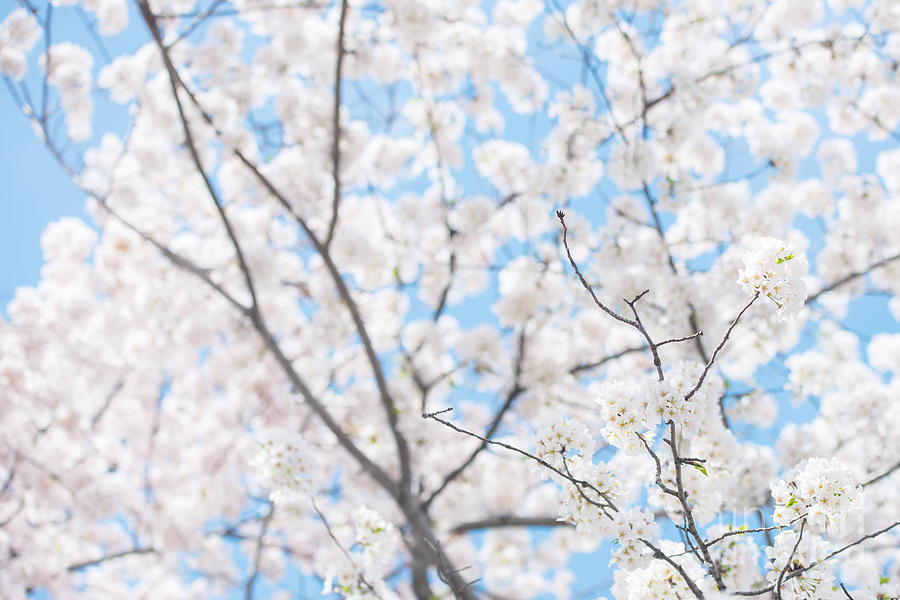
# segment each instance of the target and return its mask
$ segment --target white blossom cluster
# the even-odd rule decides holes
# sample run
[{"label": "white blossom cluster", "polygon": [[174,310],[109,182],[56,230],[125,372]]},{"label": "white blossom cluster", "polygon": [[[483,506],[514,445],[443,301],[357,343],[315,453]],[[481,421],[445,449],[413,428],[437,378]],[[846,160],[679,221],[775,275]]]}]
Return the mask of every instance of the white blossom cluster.
[{"label": "white blossom cluster", "polygon": [[17,8],[10,12],[0,26],[0,72],[14,80],[22,80],[27,70],[27,55],[35,44],[41,37],[42,32],[35,18],[23,8]]},{"label": "white blossom cluster", "polygon": [[603,435],[609,443],[632,455],[644,453],[644,447],[639,434],[652,440],[656,425],[671,421],[678,425],[680,433],[689,438],[695,434],[710,414],[709,396],[706,391],[709,386],[697,390],[688,398],[702,371],[702,366],[691,363],[680,363],[673,366],[670,371],[671,378],[660,381],[648,380],[639,383],[633,380],[607,382],[600,388],[597,401],[600,405],[604,423]]},{"label": "white blossom cluster", "polygon": [[633,507],[626,510],[622,510],[616,513],[613,522],[611,535],[616,540],[617,544],[612,554],[610,564],[616,564],[627,571],[631,571],[647,566],[650,562],[653,551],[644,541],[652,543],[659,535],[659,527],[655,522],[653,512],[637,507]]},{"label": "white blossom cluster", "polygon": [[840,538],[858,530],[861,523],[864,498],[862,487],[854,484],[854,478],[846,466],[838,458],[809,458],[799,463],[780,480],[772,485],[772,496],[775,503],[773,520],[777,525],[797,527],[802,518],[815,531],[827,531],[830,536]]},{"label": "white blossom cluster", "polygon": [[795,316],[803,306],[807,296],[804,278],[808,271],[808,264],[805,255],[796,250],[793,246],[775,238],[764,237],[754,241],[743,258],[743,268],[740,269],[738,282],[749,296],[757,294],[772,301],[777,306],[779,320],[786,320]]},{"label": "white blossom cluster", "polygon": [[604,463],[594,463],[584,460],[577,460],[568,468],[574,479],[588,483],[591,487],[557,478],[559,486],[557,493],[559,519],[575,525],[577,531],[592,534],[608,535],[611,523],[609,503],[617,502],[623,495],[621,473],[617,474],[613,467]]},{"label": "white blossom cluster", "polygon": [[650,428],[650,414],[652,397],[647,388],[634,381],[612,381],[604,384],[596,401],[600,406],[604,422],[602,433],[608,443],[622,449],[626,454],[635,455],[645,451],[639,435],[648,432]]},{"label": "white blossom cluster", "polygon": [[68,137],[73,141],[78,142],[91,138],[92,130],[91,123],[94,105],[91,95],[93,83],[92,72],[93,58],[85,47],[69,42],[61,42],[51,46],[49,53],[41,58],[41,63],[47,74],[47,81],[56,87],[59,93],[61,106],[65,112]]},{"label": "white blossom cluster", "polygon": [[567,462],[573,457],[590,460],[593,454],[596,444],[587,426],[573,419],[564,419],[550,423],[539,429],[535,436],[536,456],[556,468],[564,472],[567,467]]}]

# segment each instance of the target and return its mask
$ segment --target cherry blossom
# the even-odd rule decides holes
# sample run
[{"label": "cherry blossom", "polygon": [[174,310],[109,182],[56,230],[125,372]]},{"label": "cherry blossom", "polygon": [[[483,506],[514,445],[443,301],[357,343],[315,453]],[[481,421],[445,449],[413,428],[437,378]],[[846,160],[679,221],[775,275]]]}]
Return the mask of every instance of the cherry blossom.
[{"label": "cherry blossom", "polygon": [[885,598],[896,596],[900,572],[900,436],[898,335],[889,315],[900,319],[900,157],[898,153],[900,17],[892,0],[496,1],[40,0],[11,4],[0,17],[0,74],[15,106],[84,198],[88,219],[61,218],[43,232],[40,281],[16,290],[0,322],[0,598],[295,598],[318,594],[352,598],[577,598],[581,592],[612,599]]}]

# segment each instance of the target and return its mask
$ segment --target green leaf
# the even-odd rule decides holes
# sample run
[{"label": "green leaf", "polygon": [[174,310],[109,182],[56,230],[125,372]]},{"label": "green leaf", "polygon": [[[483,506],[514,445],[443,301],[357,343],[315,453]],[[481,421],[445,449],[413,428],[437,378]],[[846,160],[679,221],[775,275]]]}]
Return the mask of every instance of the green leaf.
[{"label": "green leaf", "polygon": [[790,507],[797,503],[798,501],[796,497],[791,496],[791,498],[786,507]]},{"label": "green leaf", "polygon": [[782,264],[782,263],[792,259],[796,256],[792,252],[791,254],[783,258],[778,257],[776,261],[777,263],[778,264]]},{"label": "green leaf", "polygon": [[706,470],[705,466],[698,464],[693,464],[692,466],[697,470],[704,474],[705,476],[709,477],[707,470]]},{"label": "green leaf", "polygon": [[888,584],[890,581],[890,577],[879,576],[879,584],[882,585]]}]

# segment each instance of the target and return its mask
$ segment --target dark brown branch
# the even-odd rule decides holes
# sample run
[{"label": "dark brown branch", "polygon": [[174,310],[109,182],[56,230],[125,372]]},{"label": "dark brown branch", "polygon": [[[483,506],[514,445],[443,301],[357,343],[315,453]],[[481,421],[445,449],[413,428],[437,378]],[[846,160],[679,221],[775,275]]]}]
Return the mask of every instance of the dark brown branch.
[{"label": "dark brown branch", "polygon": [[[348,550],[344,546],[337,538],[328,520],[318,507],[315,502],[314,498],[311,498],[311,504],[315,512],[322,522],[330,538],[342,553],[348,561],[352,565],[356,568],[356,564]],[[358,576],[359,580],[369,591],[374,593],[374,587],[365,579],[363,575],[359,574]],[[376,598],[378,597],[376,593]]]},{"label": "dark brown branch", "polygon": [[514,527],[573,527],[571,523],[563,521],[556,517],[546,516],[534,516],[530,517],[507,515],[492,517],[480,520],[463,523],[455,526],[451,530],[452,533],[459,534],[471,531],[499,528]]},{"label": "dark brown branch", "polygon": [[674,338],[662,341],[657,343],[657,347],[665,345],[671,343],[677,343],[691,340],[692,339],[697,338],[703,335],[703,331],[697,331],[696,333],[686,336],[679,338]]},{"label": "dark brown branch", "polygon": [[[602,498],[608,503],[604,504],[587,496],[581,486],[575,485],[576,491],[581,498],[590,505],[597,507],[603,514],[611,519],[614,517],[608,512],[607,507],[612,508],[617,511],[609,499],[605,494],[601,494]],[[565,472],[571,481],[576,480],[569,468],[565,453],[566,449],[563,445],[560,450],[562,464]]]},{"label": "dark brown branch", "polygon": [[706,546],[710,547],[719,542],[729,537],[755,533],[766,533],[777,529],[781,529],[783,527],[775,525],[776,526],[771,526],[749,529],[741,529],[729,531],[717,537],[705,542]]},{"label": "dark brown branch", "polygon": [[345,53],[344,42],[345,26],[348,7],[348,0],[342,0],[339,21],[339,27],[336,45],[336,58],[332,123],[333,140],[331,149],[333,193],[332,208],[332,214],[324,244],[327,248],[333,239],[338,220],[341,191],[341,154],[340,145],[341,131],[340,122],[342,70]]},{"label": "dark brown branch", "polygon": [[642,442],[645,448],[653,459],[656,467],[655,482],[657,486],[662,491],[667,494],[679,498],[678,493],[672,488],[668,486],[662,481],[661,474],[661,462],[657,454],[652,449],[642,434],[636,434]]},{"label": "dark brown branch", "polygon": [[[789,580],[796,577],[822,563],[865,541],[876,537],[900,525],[900,521],[897,521],[892,524],[875,532],[868,534],[849,544],[848,544],[826,556],[823,560],[795,570],[790,573],[785,579]],[[774,591],[775,587],[773,584],[769,586],[758,590],[731,592],[735,595],[742,596],[753,596],[760,595]]]},{"label": "dark brown branch", "polygon": [[72,564],[67,568],[68,572],[72,572],[99,565],[106,562],[129,556],[153,553],[158,551],[150,546],[145,548],[136,548],[106,555],[97,559],[90,560]]},{"label": "dark brown branch", "polygon": [[120,215],[102,198],[96,198],[99,205],[115,219],[146,242],[150,244],[175,266],[194,275],[200,279],[220,296],[245,316],[249,316],[250,309],[235,298],[225,289],[210,278],[210,270],[199,267],[188,259],[176,254],[167,247]]},{"label": "dark brown branch", "polygon": [[799,534],[786,563],[780,573],[775,586],[775,596],[776,600],[781,600],[782,598],[781,587],[782,589],[782,583],[786,573],[791,569],[793,559],[802,540],[806,523],[805,518],[801,523]]},{"label": "dark brown branch", "polygon": [[356,447],[354,443],[333,418],[321,402],[313,394],[293,366],[292,362],[285,356],[277,342],[257,313],[252,312],[211,279],[207,270],[198,267],[188,260],[176,254],[145,233],[115,212],[103,199],[98,199],[98,203],[112,216],[158,250],[174,265],[196,276],[252,322],[267,348],[276,360],[291,383],[325,425],[335,436],[340,444],[357,462],[363,470],[371,476],[394,497],[398,496],[395,484],[385,472]]},{"label": "dark brown branch", "polygon": [[637,329],[646,338],[652,357],[654,366],[657,371],[659,381],[663,381],[664,377],[661,359],[658,352],[658,345],[653,342],[650,337],[641,320],[636,308],[636,303],[651,290],[646,289],[631,300],[622,299],[628,305],[632,312]]},{"label": "dark brown branch", "polygon": [[[671,271],[674,276],[678,276],[678,271],[663,230],[662,223],[656,208],[656,202],[645,180],[642,184],[643,193],[647,203],[648,208],[653,220],[653,226],[666,253],[667,262]],[[687,299],[687,306],[689,310],[689,324],[692,330],[696,331],[700,331],[698,324],[695,307],[691,301]],[[708,360],[705,348],[699,335],[695,340],[697,351],[705,363]]]},{"label": "dark brown branch", "polygon": [[[390,394],[381,364],[358,309],[326,246],[321,242],[301,216],[294,211],[287,199],[259,169],[257,165],[236,148],[230,148],[235,155],[279,202],[302,228],[323,260],[343,302],[347,307],[362,342],[365,353],[373,371],[382,404],[397,447],[401,471],[401,480],[400,489],[404,494],[408,494],[411,472],[408,444],[398,428],[396,404]],[[188,96],[199,111],[205,121],[213,128],[217,135],[221,137],[221,132],[215,125],[211,116],[203,108],[194,94],[181,78],[171,61],[168,50],[162,43],[154,17],[145,0],[139,0],[144,19],[150,22],[148,26],[155,35],[155,39],[169,71],[170,76]],[[275,341],[262,322],[258,315],[254,322],[259,322],[259,326],[266,330],[266,337]],[[396,491],[392,483],[389,489]],[[290,362],[285,358],[286,363],[290,366]]]},{"label": "dark brown branch", "polygon": [[[853,542],[827,555],[823,561],[828,560],[842,553],[847,550],[860,544],[866,540],[871,539],[889,531],[894,528],[900,525],[900,521],[897,521],[892,524],[878,531],[868,534]],[[812,568],[816,563],[807,568]]]},{"label": "dark brown branch", "polygon": [[623,323],[636,328],[638,327],[637,323],[625,317],[620,316],[601,302],[598,298],[590,285],[586,280],[577,265],[570,251],[567,240],[567,233],[568,229],[565,222],[565,212],[558,210],[556,214],[562,226],[563,232],[563,241],[569,262],[573,268],[582,285],[589,293],[595,304],[608,315],[617,320]]},{"label": "dark brown branch", "polygon": [[163,42],[154,17],[148,5],[146,0],[138,0],[138,5],[145,22],[158,47],[169,78],[170,87],[178,112],[185,138],[185,144],[198,173],[201,177],[208,192],[214,204],[232,245],[248,292],[251,297],[251,305],[250,310],[254,312],[258,311],[258,302],[254,283],[244,254],[237,236],[225,211],[223,203],[204,168],[197,149],[179,93],[180,77]]}]

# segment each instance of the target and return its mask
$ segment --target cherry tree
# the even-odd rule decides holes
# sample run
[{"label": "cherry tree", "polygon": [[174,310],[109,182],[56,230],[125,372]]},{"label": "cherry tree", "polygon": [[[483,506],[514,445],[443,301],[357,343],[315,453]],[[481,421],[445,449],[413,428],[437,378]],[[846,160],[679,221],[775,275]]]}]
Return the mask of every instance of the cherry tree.
[{"label": "cherry tree", "polygon": [[[45,261],[38,286],[18,289],[0,326],[0,594],[4,598],[297,598],[314,579],[318,592],[349,598],[794,598],[886,599],[900,596],[900,335],[885,317],[869,332],[848,325],[848,317],[874,305],[900,321],[900,85],[900,4],[892,0],[494,0],[83,0],[17,0],[0,22],[0,69],[8,90],[48,150],[85,196],[91,223],[67,217],[48,226],[41,240]],[[609,582],[588,591],[569,559],[583,552]],[[61,24],[80,27],[82,38],[60,36]],[[108,123],[108,115],[127,117],[126,128]]]}]

